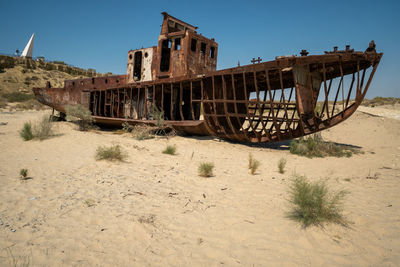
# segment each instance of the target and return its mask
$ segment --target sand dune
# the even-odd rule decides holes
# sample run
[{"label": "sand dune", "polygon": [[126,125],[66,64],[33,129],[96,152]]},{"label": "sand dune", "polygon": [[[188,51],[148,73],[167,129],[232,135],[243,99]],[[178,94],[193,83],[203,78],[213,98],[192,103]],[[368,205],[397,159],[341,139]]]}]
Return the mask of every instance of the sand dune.
[{"label": "sand dune", "polygon": [[[18,260],[19,264],[29,261],[31,266],[217,266],[398,266],[400,259],[400,121],[358,112],[345,122],[322,133],[324,139],[360,147],[366,153],[347,158],[324,158],[310,159],[290,154],[286,145],[260,147],[235,144],[208,137],[186,137],[160,138],[138,141],[128,134],[118,135],[108,131],[80,132],[69,122],[57,122],[55,128],[57,136],[43,141],[24,141],[17,135],[24,122],[40,118],[44,111],[0,113],[0,122],[8,122],[0,127],[0,254],[0,266],[7,266]],[[288,201],[288,189],[293,172],[304,175],[312,180],[325,179],[333,190],[345,189],[351,193],[345,199],[345,215],[350,224],[346,227],[334,224],[304,229],[297,223],[285,217],[290,208]],[[130,154],[125,162],[117,163],[94,160],[97,146],[118,144]],[[197,165],[203,161],[212,161],[215,165],[214,177],[202,178],[197,175]],[[255,176],[248,174],[247,159],[250,151],[262,163]],[[167,144],[176,144],[178,155],[172,156],[160,153]],[[280,158],[287,158],[286,174],[279,174],[277,164]],[[27,168],[32,179],[21,181],[18,177],[20,168]]]}]

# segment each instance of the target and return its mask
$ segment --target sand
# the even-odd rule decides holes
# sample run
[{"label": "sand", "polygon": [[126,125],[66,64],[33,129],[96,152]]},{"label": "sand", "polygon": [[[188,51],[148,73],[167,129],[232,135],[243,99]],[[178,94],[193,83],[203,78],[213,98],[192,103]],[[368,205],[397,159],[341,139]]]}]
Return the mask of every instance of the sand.
[{"label": "sand", "polygon": [[[235,144],[208,137],[183,137],[161,138],[139,141],[126,134],[119,135],[109,131],[79,132],[72,123],[58,121],[55,126],[56,136],[44,141],[23,141],[17,133],[25,121],[39,119],[46,111],[0,113],[0,130],[0,261],[0,266],[28,263],[33,266],[299,266],[397,266],[400,262],[400,120],[358,112],[345,122],[322,133],[326,140],[360,147],[365,153],[346,158],[318,158],[310,159],[290,154],[287,143],[262,147]],[[290,207],[288,191],[294,173],[307,176],[312,182],[324,178],[332,190],[346,190],[350,192],[345,198],[344,212],[349,225],[326,224],[322,227],[312,226],[304,229],[299,223],[286,218]],[[95,161],[95,154],[97,146],[118,144],[129,154],[125,162]],[[197,166],[204,161],[211,161],[215,164],[214,176],[209,179],[197,176]],[[262,163],[255,176],[248,173],[247,163],[249,152]],[[160,153],[168,144],[176,145],[178,154],[173,156]],[[277,164],[282,157],[287,160],[286,173],[279,174]],[[31,179],[19,180],[20,168],[28,168]]]}]

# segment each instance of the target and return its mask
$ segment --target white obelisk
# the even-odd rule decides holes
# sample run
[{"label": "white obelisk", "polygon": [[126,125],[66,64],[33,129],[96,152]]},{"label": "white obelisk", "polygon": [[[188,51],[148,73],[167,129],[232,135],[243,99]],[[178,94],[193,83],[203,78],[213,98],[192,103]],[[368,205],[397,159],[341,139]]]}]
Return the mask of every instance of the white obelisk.
[{"label": "white obelisk", "polygon": [[21,57],[27,57],[32,58],[33,50],[33,46],[34,34],[32,34],[32,35],[26,46],[23,51],[21,55]]}]

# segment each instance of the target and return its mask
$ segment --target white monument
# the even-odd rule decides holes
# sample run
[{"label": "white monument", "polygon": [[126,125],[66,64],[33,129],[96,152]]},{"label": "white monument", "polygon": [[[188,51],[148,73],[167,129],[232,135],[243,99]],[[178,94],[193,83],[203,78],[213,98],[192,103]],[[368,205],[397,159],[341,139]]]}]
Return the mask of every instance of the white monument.
[{"label": "white monument", "polygon": [[23,51],[21,55],[21,57],[27,57],[32,58],[33,49],[33,45],[34,35],[33,33],[32,35],[26,46]]}]

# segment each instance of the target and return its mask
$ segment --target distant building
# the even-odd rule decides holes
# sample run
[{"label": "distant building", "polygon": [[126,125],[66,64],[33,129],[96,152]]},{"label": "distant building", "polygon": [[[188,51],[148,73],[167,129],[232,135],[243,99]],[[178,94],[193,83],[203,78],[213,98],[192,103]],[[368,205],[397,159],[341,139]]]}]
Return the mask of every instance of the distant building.
[{"label": "distant building", "polygon": [[23,57],[32,58],[33,50],[33,45],[34,35],[33,33],[30,39],[24,49],[21,55],[21,57]]}]

